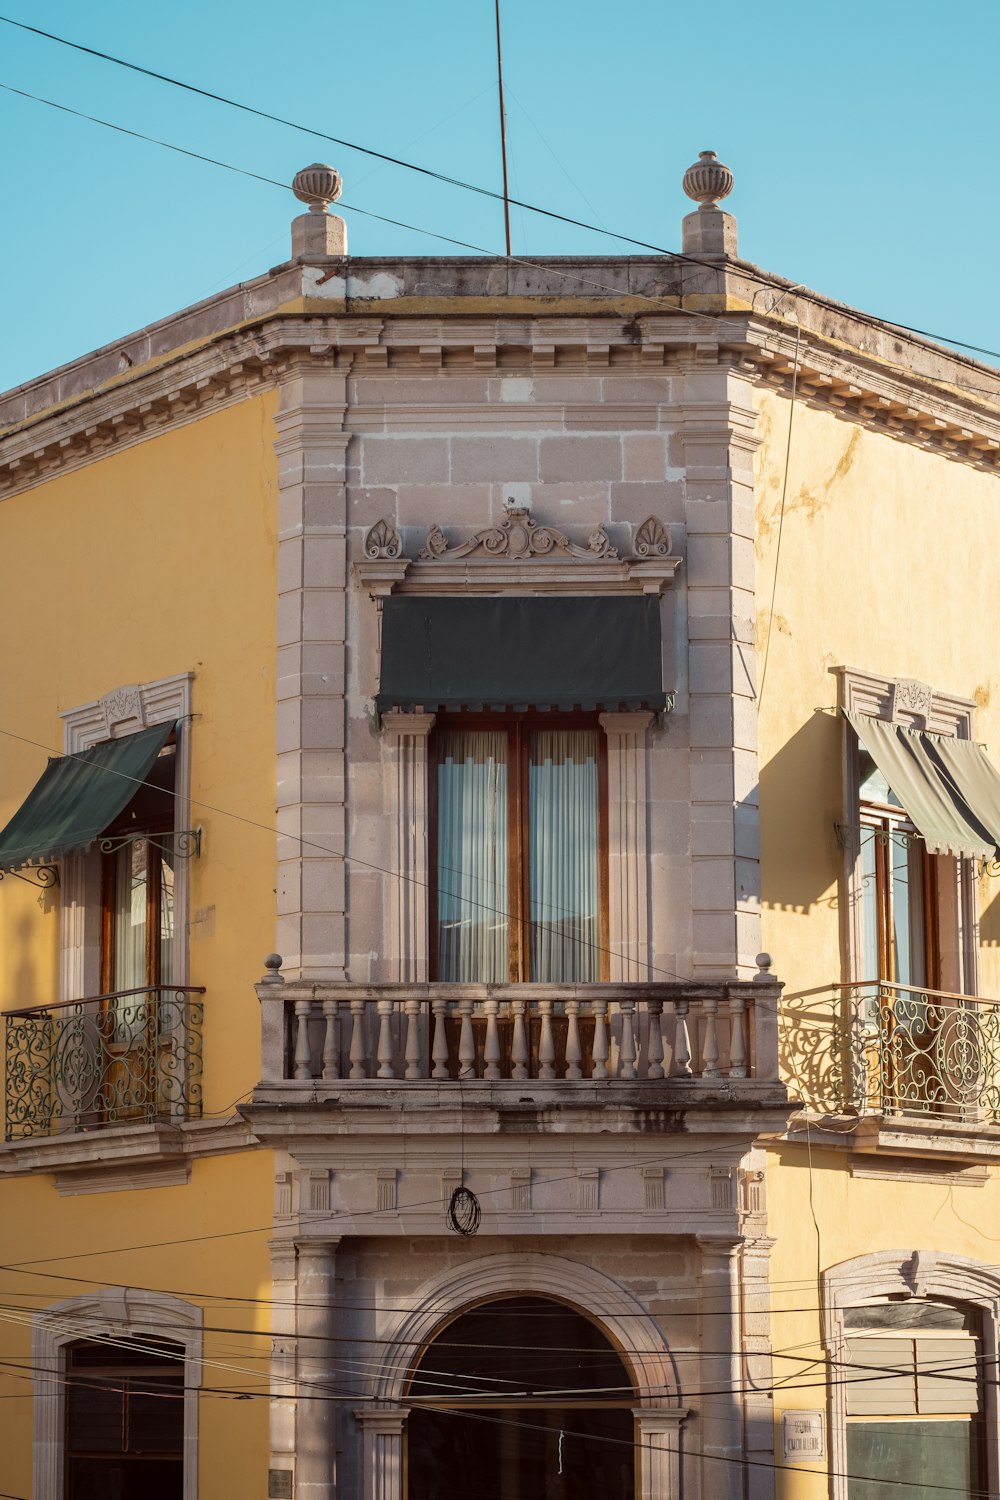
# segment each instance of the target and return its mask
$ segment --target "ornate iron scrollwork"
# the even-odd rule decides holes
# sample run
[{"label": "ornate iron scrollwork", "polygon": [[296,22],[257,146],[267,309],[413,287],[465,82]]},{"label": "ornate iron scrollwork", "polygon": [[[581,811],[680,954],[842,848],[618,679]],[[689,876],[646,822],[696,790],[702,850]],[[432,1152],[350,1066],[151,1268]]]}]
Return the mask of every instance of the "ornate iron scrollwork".
[{"label": "ornate iron scrollwork", "polygon": [[201,829],[153,834],[141,832],[105,837],[99,840],[98,847],[102,853],[111,853],[137,842],[144,841],[164,853],[171,854],[176,858],[189,859],[200,855],[201,843]]},{"label": "ornate iron scrollwork", "polygon": [[0,871],[0,881],[9,875],[41,889],[52,889],[59,886],[59,872],[56,865],[40,865],[38,866],[26,866],[19,870]]},{"label": "ornate iron scrollwork", "polygon": [[2,1015],[6,1061],[5,1136],[8,1141],[45,1137],[62,1132],[92,1131],[117,1125],[196,1119],[201,1115],[202,1035],[203,1009],[201,990],[178,987],[152,987]]}]

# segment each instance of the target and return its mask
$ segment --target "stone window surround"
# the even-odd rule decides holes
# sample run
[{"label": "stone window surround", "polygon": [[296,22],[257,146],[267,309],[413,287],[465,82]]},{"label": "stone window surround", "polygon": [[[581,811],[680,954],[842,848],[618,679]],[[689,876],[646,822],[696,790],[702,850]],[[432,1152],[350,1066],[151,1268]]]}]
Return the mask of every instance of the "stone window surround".
[{"label": "stone window surround", "polygon": [[[495,525],[452,548],[437,527],[432,527],[425,547],[415,561],[403,556],[401,536],[387,520],[378,521],[365,536],[366,559],[354,571],[377,605],[380,627],[382,601],[390,593],[468,594],[478,592],[565,594],[642,591],[660,596],[679,568],[680,558],[671,555],[668,529],[652,515],[635,532],[636,557],[622,563],[602,527],[595,529],[584,547],[552,527],[538,524],[527,509],[513,508]],[[647,711],[599,714],[608,752],[608,833],[610,978],[614,982],[640,982],[650,976],[647,786],[648,731],[655,715]],[[381,715],[388,776],[393,845],[390,870],[389,963],[394,982],[421,983],[429,979],[428,883],[429,736],[436,720],[433,713],[393,711]]]},{"label": "stone window surround", "polygon": [[[191,748],[190,723],[193,674],[189,672],[142,684],[119,687],[101,698],[62,713],[65,754],[74,754],[106,740],[127,736],[149,726],[182,720],[184,727],[178,736],[175,778],[175,833],[190,828]],[[82,999],[100,993],[100,934],[101,882],[100,861],[92,850],[67,854],[62,861],[60,915],[60,997],[64,1000]],[[187,983],[188,957],[189,861],[180,858],[175,873],[175,925],[173,969],[177,985]]]},{"label": "stone window surround", "polygon": [[[975,700],[940,691],[915,679],[891,678],[856,668],[838,666],[831,669],[838,678],[838,703],[842,728],[843,802],[840,822],[843,829],[853,832],[857,824],[860,799],[859,755],[856,737],[846,715],[861,714],[908,728],[961,739],[972,739]],[[844,903],[846,956],[845,977],[854,983],[874,977],[861,972],[862,938],[858,840],[854,837],[843,837],[844,879],[847,899]],[[973,861],[961,860],[959,873],[964,983],[966,994],[978,994],[979,925]]]},{"label": "stone window surround", "polygon": [[[846,1359],[845,1309],[895,1296],[948,1299],[975,1309],[980,1317],[984,1369],[997,1360],[1000,1334],[1000,1270],[982,1262],[938,1252],[918,1250],[888,1250],[855,1257],[830,1268],[823,1273],[821,1299],[824,1322],[824,1345],[833,1370],[829,1391],[829,1456],[831,1500],[848,1500],[846,1420],[847,1389],[839,1375]],[[996,1382],[984,1381],[984,1418],[986,1461],[985,1489],[994,1492],[1000,1478],[1000,1433]]]},{"label": "stone window surround", "polygon": [[198,1396],[201,1383],[203,1314],[200,1308],[169,1294],[113,1286],[54,1304],[34,1314],[32,1344],[33,1386],[33,1461],[32,1500],[54,1500],[63,1494],[66,1420],[65,1351],[67,1344],[90,1337],[121,1339],[164,1337],[184,1347],[183,1500],[198,1500]]}]

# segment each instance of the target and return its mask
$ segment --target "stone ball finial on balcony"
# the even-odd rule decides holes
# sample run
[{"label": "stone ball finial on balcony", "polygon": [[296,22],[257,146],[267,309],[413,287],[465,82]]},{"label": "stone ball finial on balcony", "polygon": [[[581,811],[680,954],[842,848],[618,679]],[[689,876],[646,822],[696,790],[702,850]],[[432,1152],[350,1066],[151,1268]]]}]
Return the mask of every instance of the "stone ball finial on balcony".
[{"label": "stone ball finial on balcony", "polygon": [[730,194],[734,185],[734,175],[730,168],[718,160],[715,151],[701,151],[698,160],[687,169],[683,178],[683,189],[687,196],[699,203],[702,209],[710,209],[716,207],[719,201]]},{"label": "stone ball finial on balcony", "polygon": [[292,183],[292,191],[299,200],[309,205],[311,213],[325,213],[331,203],[337,200],[341,195],[343,184],[341,174],[329,164],[313,163],[296,173]]},{"label": "stone ball finial on balcony", "polygon": [[265,958],[264,963],[266,971],[259,982],[263,984],[284,984],[284,978],[280,972],[283,960],[281,955],[274,953],[269,953]]},{"label": "stone ball finial on balcony", "polygon": [[292,183],[292,191],[299,200],[309,206],[309,212],[299,216],[292,221],[292,259],[347,255],[347,237],[345,220],[328,212],[329,205],[340,197],[343,184],[340,172],[328,164],[314,163],[296,173]]},{"label": "stone ball finial on balcony", "polygon": [[718,206],[720,200],[728,196],[734,186],[734,175],[730,168],[718,160],[715,151],[701,151],[698,160],[687,169],[682,180],[684,193],[699,204],[698,210],[684,217],[682,228],[682,252],[689,257],[712,261],[737,257],[737,220]]}]

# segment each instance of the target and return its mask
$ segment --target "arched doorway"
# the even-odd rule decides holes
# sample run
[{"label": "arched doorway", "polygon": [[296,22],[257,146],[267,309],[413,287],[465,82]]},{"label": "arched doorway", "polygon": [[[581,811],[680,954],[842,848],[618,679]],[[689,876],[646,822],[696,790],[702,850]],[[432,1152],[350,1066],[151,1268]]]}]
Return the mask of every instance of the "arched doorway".
[{"label": "arched doorway", "polygon": [[628,1370],[608,1339],[589,1319],[554,1299],[527,1296],[496,1299],[461,1314],[436,1334],[411,1373],[405,1398],[408,1407],[406,1464],[407,1500],[509,1500],[572,1500],[582,1494],[600,1495],[603,1500],[635,1500],[634,1414],[637,1399]]}]

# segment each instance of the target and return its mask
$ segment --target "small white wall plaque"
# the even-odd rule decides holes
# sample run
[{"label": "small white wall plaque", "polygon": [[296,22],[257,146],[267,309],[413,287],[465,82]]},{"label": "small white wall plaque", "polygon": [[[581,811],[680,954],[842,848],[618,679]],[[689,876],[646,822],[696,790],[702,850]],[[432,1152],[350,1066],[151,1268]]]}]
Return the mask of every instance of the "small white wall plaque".
[{"label": "small white wall plaque", "polygon": [[810,1462],[825,1460],[824,1413],[820,1410],[785,1411],[782,1415],[782,1443],[784,1460],[792,1462]]}]

